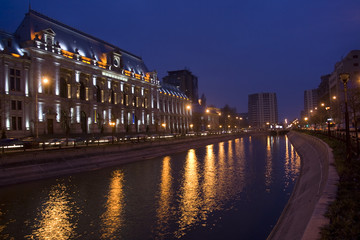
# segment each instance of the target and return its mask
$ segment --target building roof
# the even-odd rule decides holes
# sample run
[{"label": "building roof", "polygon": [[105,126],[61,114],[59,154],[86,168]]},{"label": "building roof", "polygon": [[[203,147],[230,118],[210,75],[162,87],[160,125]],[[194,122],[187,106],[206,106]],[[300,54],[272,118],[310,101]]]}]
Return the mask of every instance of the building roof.
[{"label": "building roof", "polygon": [[160,92],[168,94],[173,96],[180,97],[187,99],[189,98],[180,90],[175,86],[174,86],[170,84],[161,83],[163,84],[161,84]]},{"label": "building roof", "polygon": [[43,30],[50,29],[55,33],[55,42],[59,42],[61,48],[67,51],[73,52],[79,51],[80,55],[90,58],[94,58],[98,61],[104,61],[106,58],[106,53],[113,51],[119,51],[122,56],[123,68],[126,70],[133,71],[138,74],[144,74],[149,71],[142,59],[135,55],[105,41],[78,30],[46,16],[31,9],[25,16],[22,22],[17,29],[15,35],[19,40],[20,43],[24,43],[35,38],[35,33]]},{"label": "building roof", "polygon": [[8,33],[1,31],[0,32],[0,51],[4,51],[3,50],[10,52],[8,53],[14,53],[23,56],[24,54],[21,50],[20,46],[17,40],[14,36],[13,34]]}]

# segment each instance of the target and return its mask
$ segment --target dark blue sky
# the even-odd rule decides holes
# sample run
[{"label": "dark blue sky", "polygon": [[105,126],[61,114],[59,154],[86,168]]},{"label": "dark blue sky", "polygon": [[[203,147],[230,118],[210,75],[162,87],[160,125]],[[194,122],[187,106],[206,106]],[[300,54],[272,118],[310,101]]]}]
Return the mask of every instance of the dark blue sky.
[{"label": "dark blue sky", "polygon": [[[277,0],[224,0],[220,1],[208,0],[133,0],[126,1],[115,0],[71,0],[53,1],[31,0],[32,9],[64,23],[115,45],[142,57],[150,70],[158,70],[160,78],[166,75],[166,71],[187,68],[199,77],[199,93],[205,93],[209,104],[213,104],[218,107],[223,107],[226,103],[237,108],[238,112],[246,112],[248,94],[259,92],[276,92],[279,106],[279,120],[297,118],[303,108],[303,90],[316,88],[320,81],[320,76],[332,72],[335,63],[353,49],[360,49],[360,0],[307,0],[299,1]],[[0,29],[13,33],[28,10],[28,1],[0,0]]]}]

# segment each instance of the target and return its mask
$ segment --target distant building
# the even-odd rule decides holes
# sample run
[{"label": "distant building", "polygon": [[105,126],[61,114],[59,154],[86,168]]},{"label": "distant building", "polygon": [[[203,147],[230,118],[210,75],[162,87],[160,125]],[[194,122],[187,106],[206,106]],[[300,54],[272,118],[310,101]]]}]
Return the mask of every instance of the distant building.
[{"label": "distant building", "polygon": [[324,102],[324,103],[328,103],[330,99],[329,92],[329,80],[331,75],[329,74],[321,76],[321,81],[317,89],[317,92],[318,104]]},{"label": "distant building", "polygon": [[277,124],[278,120],[278,111],[276,93],[257,93],[255,94],[250,94],[248,97],[248,111],[249,123],[252,128],[267,128],[268,125],[272,125]]},{"label": "distant building", "polygon": [[198,93],[198,78],[194,75],[188,70],[184,69],[185,70],[169,71],[168,70],[168,75],[163,78],[163,82],[167,84],[170,84],[175,86],[181,91],[185,93],[185,95],[189,97],[193,104],[197,103],[199,98]]},{"label": "distant building", "polygon": [[305,90],[304,93],[304,109],[305,115],[310,116],[314,110],[316,106],[317,108],[318,102],[318,93],[317,89],[313,89],[311,90]]},{"label": "distant building", "polygon": [[[326,104],[331,107],[331,114],[334,119],[336,123],[340,123],[344,122],[344,113],[343,115],[344,107],[343,105],[344,101],[344,86],[338,76],[342,73],[348,73],[350,76],[349,80],[347,84],[348,91],[349,111],[351,112],[355,111],[358,119],[360,114],[357,108],[352,109],[356,101],[359,101],[358,97],[359,95],[359,88],[360,66],[360,50],[352,50],[340,61],[336,63],[334,67],[334,71],[330,74],[329,79],[329,93],[328,98]],[[353,120],[349,121],[352,122]]]}]

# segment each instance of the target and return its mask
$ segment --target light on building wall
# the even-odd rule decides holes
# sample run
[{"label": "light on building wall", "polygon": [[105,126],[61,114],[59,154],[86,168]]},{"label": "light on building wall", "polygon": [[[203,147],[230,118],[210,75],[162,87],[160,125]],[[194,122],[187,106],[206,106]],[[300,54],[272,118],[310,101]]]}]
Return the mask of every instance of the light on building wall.
[{"label": "light on building wall", "polygon": [[163,123],[160,125],[165,128],[167,126],[165,125],[167,124]]},{"label": "light on building wall", "polygon": [[337,100],[335,99],[338,97],[334,96],[332,98],[333,100]]},{"label": "light on building wall", "polygon": [[208,109],[206,109],[206,113],[209,113],[211,111]]},{"label": "light on building wall", "polygon": [[185,107],[189,110],[192,108],[190,107],[192,106],[188,105]]}]

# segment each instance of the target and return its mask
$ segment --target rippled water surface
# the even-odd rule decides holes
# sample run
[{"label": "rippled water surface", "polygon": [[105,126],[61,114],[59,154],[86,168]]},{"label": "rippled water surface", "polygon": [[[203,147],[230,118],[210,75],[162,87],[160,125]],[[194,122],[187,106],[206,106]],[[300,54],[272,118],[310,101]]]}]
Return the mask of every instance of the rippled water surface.
[{"label": "rippled water surface", "polygon": [[218,143],[197,149],[191,149],[186,152],[125,165],[114,168],[100,170],[63,177],[0,188],[0,239],[181,239],[266,239],[281,213],[291,193],[300,169],[300,159],[286,137],[254,136],[247,136],[234,140]]}]

